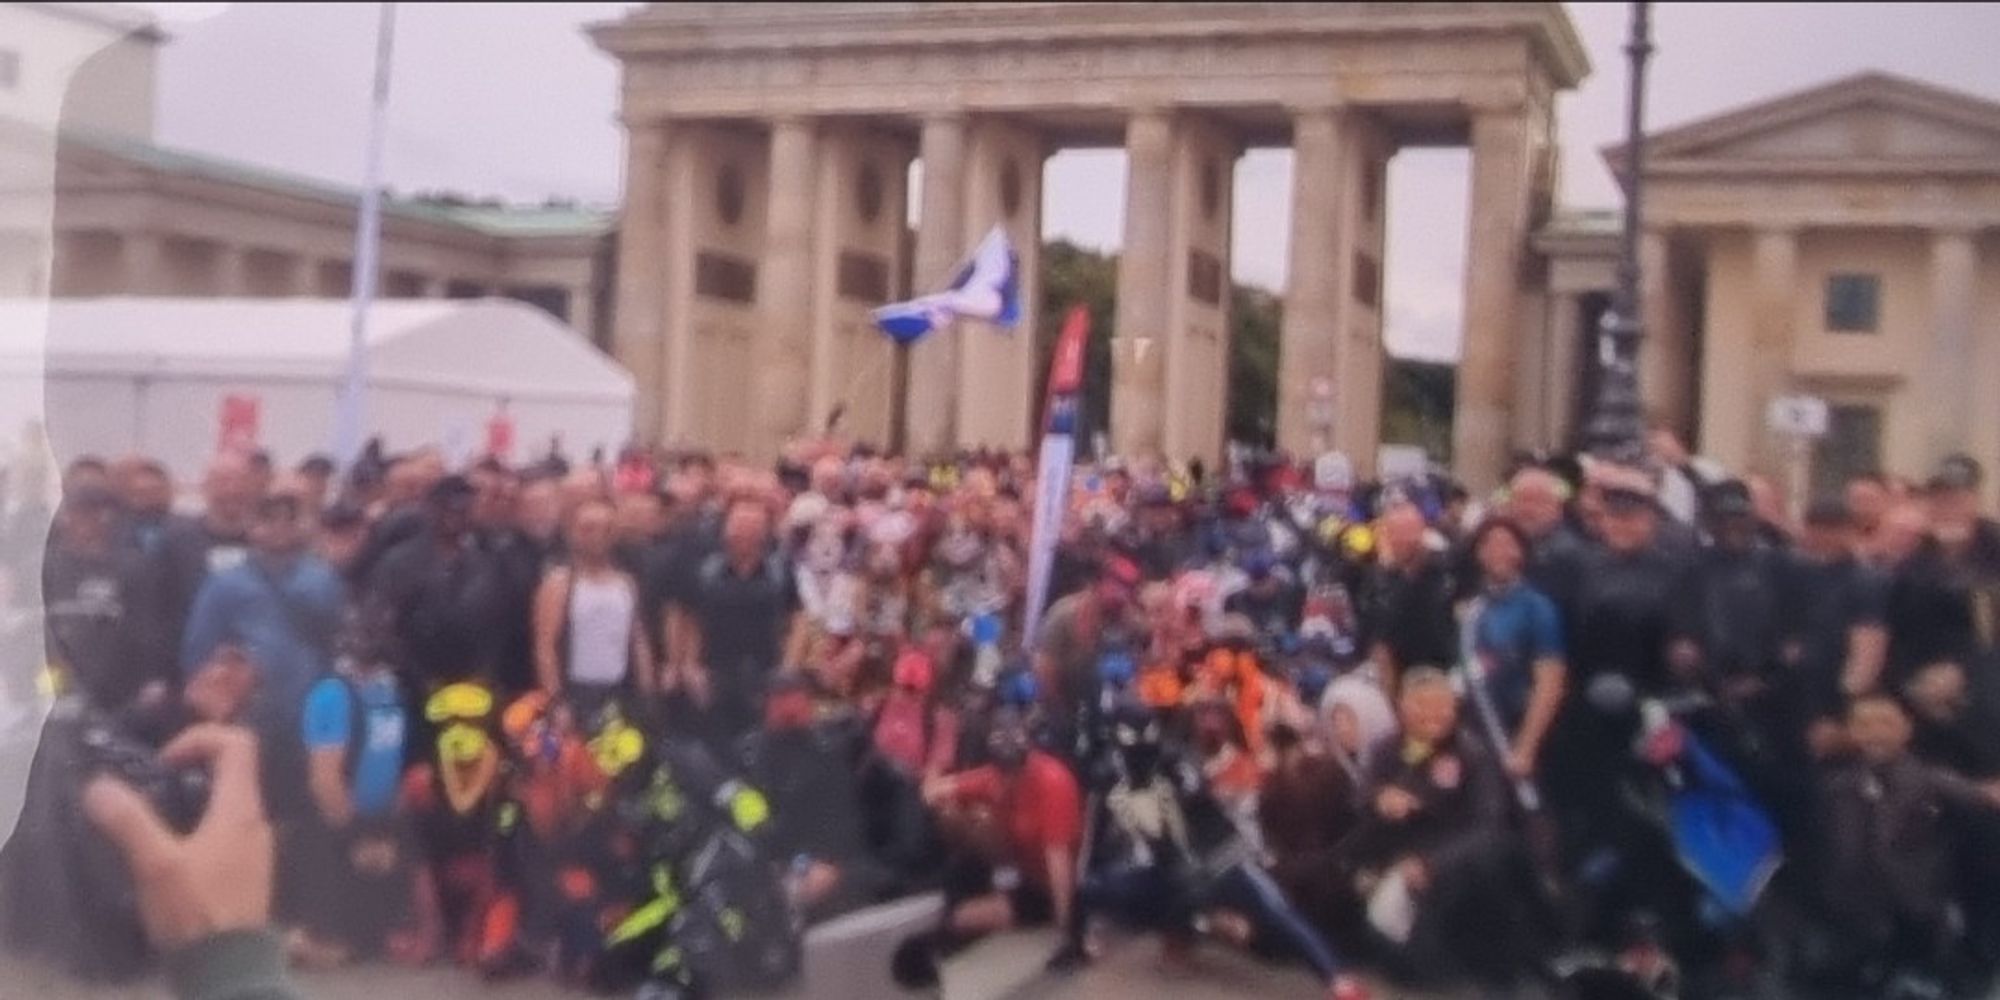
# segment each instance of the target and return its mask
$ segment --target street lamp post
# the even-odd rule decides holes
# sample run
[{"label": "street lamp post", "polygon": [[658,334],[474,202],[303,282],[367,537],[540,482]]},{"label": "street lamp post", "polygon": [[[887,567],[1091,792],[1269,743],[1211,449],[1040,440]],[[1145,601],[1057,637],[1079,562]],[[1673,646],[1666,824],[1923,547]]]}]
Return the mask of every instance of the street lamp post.
[{"label": "street lamp post", "polygon": [[1599,458],[1637,465],[1644,457],[1644,429],[1638,367],[1643,328],[1641,306],[1639,245],[1642,220],[1644,161],[1643,115],[1646,65],[1653,50],[1650,34],[1650,2],[1632,2],[1630,33],[1625,49],[1629,61],[1627,131],[1622,178],[1624,198],[1623,228],[1614,302],[1602,317],[1597,343],[1601,374],[1587,433],[1588,449]]}]

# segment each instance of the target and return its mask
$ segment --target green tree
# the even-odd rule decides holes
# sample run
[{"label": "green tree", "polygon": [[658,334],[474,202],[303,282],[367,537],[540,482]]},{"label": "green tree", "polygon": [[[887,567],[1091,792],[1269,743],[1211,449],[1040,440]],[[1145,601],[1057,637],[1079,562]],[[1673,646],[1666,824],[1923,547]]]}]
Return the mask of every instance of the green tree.
[{"label": "green tree", "polygon": [[1084,425],[1078,430],[1086,448],[1093,435],[1108,428],[1111,388],[1111,346],[1115,316],[1117,259],[1061,240],[1044,245],[1041,257],[1042,298],[1038,320],[1035,411],[1038,418],[1046,390],[1048,370],[1064,319],[1073,306],[1085,305],[1091,313],[1091,330],[1083,391]]},{"label": "green tree", "polygon": [[1449,364],[1403,359],[1390,359],[1385,376],[1383,438],[1385,443],[1421,446],[1434,461],[1448,464],[1451,456],[1451,428],[1455,394],[1455,367]]},{"label": "green tree", "polygon": [[1230,363],[1226,426],[1229,440],[1268,447],[1274,443],[1278,392],[1277,377],[1282,307],[1279,297],[1258,287],[1233,284],[1231,291],[1231,320]]},{"label": "green tree", "polygon": [[[1084,387],[1085,447],[1092,435],[1108,427],[1111,398],[1111,347],[1116,313],[1117,257],[1058,240],[1044,245],[1041,258],[1043,296],[1038,319],[1037,414],[1046,390],[1047,370],[1062,322],[1073,305],[1088,306],[1093,320]],[[1230,358],[1226,426],[1230,440],[1269,446],[1275,441],[1282,300],[1277,294],[1254,286],[1232,283]],[[1449,459],[1454,370],[1451,365],[1391,359],[1384,376],[1384,441],[1421,446],[1440,461]]]}]

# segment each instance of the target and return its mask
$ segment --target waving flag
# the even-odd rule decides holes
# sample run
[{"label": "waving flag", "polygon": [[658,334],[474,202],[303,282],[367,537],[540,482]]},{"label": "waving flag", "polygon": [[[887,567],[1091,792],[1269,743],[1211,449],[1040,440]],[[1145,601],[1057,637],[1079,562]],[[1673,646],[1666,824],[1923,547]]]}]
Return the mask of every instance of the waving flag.
[{"label": "waving flag", "polygon": [[1024,644],[1033,645],[1047,598],[1056,546],[1069,504],[1069,490],[1090,325],[1090,313],[1084,305],[1071,308],[1058,340],[1050,368],[1031,538],[1023,635]]},{"label": "waving flag", "polygon": [[876,326],[899,344],[908,345],[960,318],[979,319],[1010,330],[1020,319],[1019,260],[1004,230],[996,225],[984,238],[969,261],[962,266],[946,291],[880,307],[871,314]]}]

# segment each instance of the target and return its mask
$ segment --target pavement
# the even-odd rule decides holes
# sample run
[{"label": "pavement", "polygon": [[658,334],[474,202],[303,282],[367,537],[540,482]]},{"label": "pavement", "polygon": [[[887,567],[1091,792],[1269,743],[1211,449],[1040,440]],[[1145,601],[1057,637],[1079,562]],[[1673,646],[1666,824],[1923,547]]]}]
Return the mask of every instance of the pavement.
[{"label": "pavement", "polygon": [[[1090,968],[1065,978],[1048,977],[1040,971],[1055,942],[1047,933],[1010,935],[990,940],[960,956],[942,970],[941,1000],[1159,1000],[1170,995],[1175,1000],[1317,1000],[1324,993],[1305,972],[1270,967],[1215,949],[1205,950],[1193,974],[1169,975],[1157,967],[1158,950],[1143,942],[1125,942]],[[302,995],[311,1000],[578,1000],[584,995],[547,982],[530,980],[494,985],[455,968],[412,970],[373,966],[298,977]],[[881,936],[846,942],[838,951],[809,955],[801,985],[766,1000],[895,1000],[903,996],[882,977],[905,916],[922,908],[900,903],[904,910],[886,917],[874,914]],[[162,985],[152,981],[115,987],[81,984],[44,967],[0,957],[0,997],[48,1000],[170,1000]]]}]

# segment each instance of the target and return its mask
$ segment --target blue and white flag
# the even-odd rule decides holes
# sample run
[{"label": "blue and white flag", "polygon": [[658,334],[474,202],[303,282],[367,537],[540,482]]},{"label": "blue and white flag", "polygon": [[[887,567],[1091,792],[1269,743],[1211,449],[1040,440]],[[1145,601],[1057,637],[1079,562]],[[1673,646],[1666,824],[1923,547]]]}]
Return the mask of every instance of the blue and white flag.
[{"label": "blue and white flag", "polygon": [[1003,228],[996,225],[981,242],[969,261],[962,266],[946,291],[883,306],[871,313],[876,326],[899,344],[908,345],[959,319],[979,319],[1007,329],[1016,326],[1020,317],[1019,260]]}]

